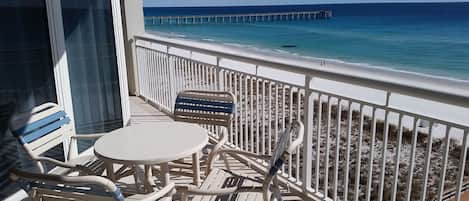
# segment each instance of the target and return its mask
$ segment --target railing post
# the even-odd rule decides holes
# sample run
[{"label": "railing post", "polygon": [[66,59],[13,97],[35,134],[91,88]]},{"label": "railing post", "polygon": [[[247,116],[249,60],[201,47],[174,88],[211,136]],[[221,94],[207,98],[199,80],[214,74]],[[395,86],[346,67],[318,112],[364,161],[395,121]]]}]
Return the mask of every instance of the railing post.
[{"label": "railing post", "polygon": [[168,46],[166,46],[166,53],[168,56],[168,61],[169,81],[170,95],[169,93],[170,100],[169,100],[171,105],[169,105],[170,111],[171,113],[173,109],[171,106],[175,100],[176,94],[177,93],[175,88],[176,84],[176,79],[174,69],[175,71],[176,64],[174,59],[171,59],[174,57],[170,55],[169,52],[170,47]]},{"label": "railing post", "polygon": [[307,193],[311,187],[312,169],[312,144],[313,128],[314,106],[314,99],[312,91],[310,88],[311,80],[312,82],[312,77],[307,75],[305,78],[305,89],[304,106],[305,110],[304,117],[304,124],[305,128],[304,132],[303,155],[303,172],[302,181],[303,193]]}]

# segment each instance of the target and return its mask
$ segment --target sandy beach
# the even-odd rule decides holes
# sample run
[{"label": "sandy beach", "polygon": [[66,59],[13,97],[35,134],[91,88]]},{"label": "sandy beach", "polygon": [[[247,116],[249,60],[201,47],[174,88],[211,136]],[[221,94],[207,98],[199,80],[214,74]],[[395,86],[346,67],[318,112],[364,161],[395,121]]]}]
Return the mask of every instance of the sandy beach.
[{"label": "sandy beach", "polygon": [[[463,93],[469,94],[469,86],[469,81],[455,79],[395,70],[390,68],[371,66],[366,64],[348,63],[342,61],[294,55],[287,52],[281,52],[253,47],[245,47],[240,45],[230,44],[222,44],[211,41],[199,41],[182,39],[194,45],[208,48],[213,47],[225,49],[229,52],[242,52],[246,54],[256,54],[274,60],[301,66],[306,66],[312,69],[321,69],[325,71],[332,70],[342,70],[345,74],[350,69],[356,69],[371,74],[376,80],[388,78],[383,76],[383,71],[388,75],[404,77],[419,77],[425,79],[437,80],[443,87],[448,81],[460,83],[459,87]],[[469,108],[460,107],[441,103],[394,92],[391,92],[389,98],[389,107],[398,111],[404,111],[416,114],[424,119],[437,120],[445,123],[450,122],[465,126],[469,126]],[[327,92],[333,94],[339,94],[343,97],[361,101],[365,104],[371,104],[381,106],[386,106],[387,91],[375,88],[371,86],[350,84],[333,80],[326,77],[313,77],[310,88],[316,91]],[[294,85],[303,87],[305,83],[305,75],[277,69],[266,66],[256,66],[252,64],[242,62],[228,59],[222,59],[219,65],[225,68],[235,70],[252,74],[257,76],[280,81]],[[192,58],[205,63],[216,65],[216,58],[201,54],[194,53],[190,56],[187,51],[179,49],[172,49],[169,51],[174,54]],[[446,127],[436,123],[432,125],[432,136],[436,138],[444,138],[446,134]],[[464,135],[461,130],[451,129],[449,138],[457,140],[460,144]],[[399,115],[391,113],[389,116],[389,123],[392,125],[398,125]],[[418,124],[422,133],[428,133],[429,124],[425,121],[420,121]],[[406,128],[411,129],[414,121],[410,118],[403,118],[402,125]],[[384,120],[384,111],[377,110],[376,116],[378,120]],[[371,116],[372,110],[364,108],[365,115]],[[352,105],[352,110],[358,111],[360,106]],[[342,103],[345,109],[347,104]],[[434,87],[440,87],[437,83]],[[181,35],[176,37],[180,39]],[[323,98],[322,101],[328,101]]]}]

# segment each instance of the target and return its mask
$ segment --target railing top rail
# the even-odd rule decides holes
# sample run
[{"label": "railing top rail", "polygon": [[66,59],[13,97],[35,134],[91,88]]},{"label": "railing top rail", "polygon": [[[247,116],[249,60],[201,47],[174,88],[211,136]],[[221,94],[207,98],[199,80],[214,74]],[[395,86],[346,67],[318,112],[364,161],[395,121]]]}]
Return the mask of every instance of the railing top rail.
[{"label": "railing top rail", "polygon": [[138,40],[143,40],[156,43],[175,48],[179,48],[204,54],[212,55],[221,58],[230,59],[253,64],[261,66],[265,66],[296,73],[362,86],[411,96],[469,108],[469,81],[451,79],[408,72],[378,68],[366,67],[353,64],[347,64],[337,61],[327,61],[327,64],[323,65],[324,59],[293,58],[289,56],[275,55],[242,48],[229,47],[224,45],[214,44],[188,40],[150,34],[144,34],[134,37]]},{"label": "railing top rail", "polygon": [[155,17],[158,18],[172,18],[199,17],[224,17],[247,16],[252,16],[273,15],[277,15],[296,14],[317,14],[325,12],[326,13],[330,12],[332,11],[324,10],[319,10],[317,11],[302,11],[284,12],[280,12],[260,13],[255,13],[235,14],[225,14],[205,15],[198,15],[178,16],[150,16],[144,17],[148,19]]}]

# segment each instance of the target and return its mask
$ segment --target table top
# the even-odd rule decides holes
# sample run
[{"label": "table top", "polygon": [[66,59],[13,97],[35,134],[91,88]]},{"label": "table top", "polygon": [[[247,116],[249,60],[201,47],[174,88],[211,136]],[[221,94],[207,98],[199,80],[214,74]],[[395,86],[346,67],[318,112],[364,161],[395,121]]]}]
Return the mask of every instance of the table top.
[{"label": "table top", "polygon": [[102,159],[122,164],[130,164],[150,165],[163,163],[183,158],[199,151],[208,143],[208,137],[207,130],[195,124],[176,122],[164,122],[147,125],[134,125],[118,129],[98,139],[94,146],[94,151],[96,156]]}]

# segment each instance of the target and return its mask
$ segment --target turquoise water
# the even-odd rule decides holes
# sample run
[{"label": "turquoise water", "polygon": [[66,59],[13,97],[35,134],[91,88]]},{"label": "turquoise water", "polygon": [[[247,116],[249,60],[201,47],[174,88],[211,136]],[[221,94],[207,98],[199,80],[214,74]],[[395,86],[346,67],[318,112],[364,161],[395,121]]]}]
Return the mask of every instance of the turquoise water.
[{"label": "turquoise water", "polygon": [[[333,10],[335,16],[329,20],[276,22],[270,22],[247,24],[178,25],[147,26],[147,31],[156,31],[175,36],[207,41],[241,45],[266,49],[304,56],[333,59],[376,66],[469,80],[469,3],[440,4],[367,4],[323,5],[319,8],[327,8]],[[210,8],[210,12],[201,8],[194,8],[189,11],[175,8],[156,13],[164,15],[178,15],[182,13],[199,12],[199,14],[216,13],[217,8]],[[241,12],[246,7],[237,7],[230,9],[220,8],[218,13]],[[145,8],[145,15],[154,15],[158,8]],[[257,7],[258,10],[265,10],[282,9],[282,7]],[[312,10],[318,6],[310,6]],[[295,47],[281,47],[286,45]]]}]

